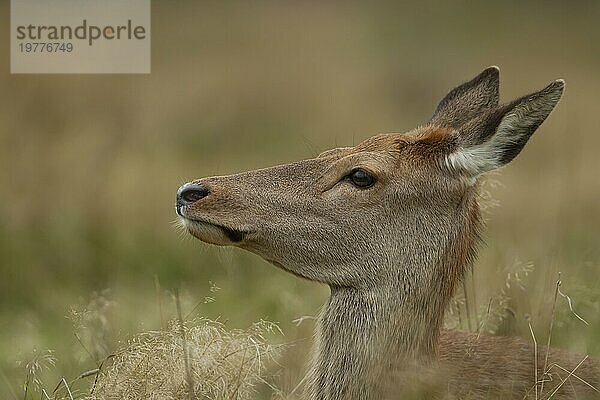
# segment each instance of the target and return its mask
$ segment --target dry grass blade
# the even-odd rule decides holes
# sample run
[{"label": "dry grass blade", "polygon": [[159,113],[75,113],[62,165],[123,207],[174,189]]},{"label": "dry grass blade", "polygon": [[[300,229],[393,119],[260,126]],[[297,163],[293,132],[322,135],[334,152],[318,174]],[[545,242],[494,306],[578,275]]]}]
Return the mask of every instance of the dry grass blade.
[{"label": "dry grass blade", "polygon": [[564,298],[566,298],[569,306],[569,308],[572,314],[581,321],[585,324],[589,326],[590,324],[583,318],[577,313],[575,312],[573,307],[571,298],[567,295],[562,292],[559,286],[558,290],[558,294],[559,294]]},{"label": "dry grass blade", "polygon": [[189,400],[193,400],[195,396],[194,395],[194,386],[193,379],[191,374],[190,365],[187,342],[186,341],[184,322],[182,314],[180,297],[179,295],[179,291],[176,291],[175,298],[176,296],[176,305],[178,318],[179,328],[179,332],[181,336],[182,343],[183,349],[183,354],[186,377],[187,388]]},{"label": "dry grass blade", "polygon": [[157,304],[159,315],[160,326],[162,330],[164,327],[164,319],[162,303],[161,294],[161,288],[159,279],[157,275],[154,275],[154,281],[155,293]]},{"label": "dry grass blade", "polygon": [[466,279],[462,279],[462,288],[464,293],[464,297],[466,316],[468,328],[469,331],[472,331],[472,322],[470,302],[469,299],[467,286]]},{"label": "dry grass blade", "polygon": [[302,316],[293,320],[292,319],[292,323],[299,327],[304,321],[309,320],[316,320],[317,318],[313,316]]},{"label": "dry grass blade", "polygon": [[[557,281],[555,286],[555,290],[552,307],[551,314],[547,343],[546,348],[546,353],[544,359],[544,363],[543,372],[544,376],[547,374],[548,370],[547,371],[548,363],[548,357],[550,352],[550,348],[554,323],[556,307],[557,299],[561,284],[560,273],[559,271]],[[544,387],[545,379],[542,379],[540,393],[544,393]]]},{"label": "dry grass blade", "polygon": [[550,394],[546,399],[551,399],[560,389],[564,384],[575,372],[587,359],[589,357],[586,355],[577,365],[572,371],[570,371],[568,375],[561,382]]},{"label": "dry grass blade", "polygon": [[86,371],[80,374],[77,379],[82,379],[91,376],[97,376],[101,369],[97,368],[87,371]]},{"label": "dry grass blade", "polygon": [[24,386],[23,400],[27,400],[30,390],[30,386],[33,386],[33,389],[41,392],[43,385],[40,376],[44,370],[48,370],[54,367],[56,360],[52,351],[48,350],[41,353],[35,352],[32,359],[24,365],[27,372],[26,380]]},{"label": "dry grass blade", "polygon": [[476,340],[479,340],[486,322],[487,321],[489,317],[493,299],[494,298],[490,298],[488,302],[487,310],[485,315],[481,320],[478,325]]},{"label": "dry grass blade", "polygon": [[69,386],[65,378],[63,376],[55,388],[52,394],[53,394],[55,399],[57,398],[57,393],[61,387],[62,386],[64,386],[66,390],[70,400],[74,400],[74,398]]},{"label": "dry grass blade", "polygon": [[96,387],[98,383],[98,380],[100,376],[100,374],[106,362],[110,359],[114,357],[114,354],[110,354],[112,355],[107,356],[100,364],[97,370],[99,370],[98,371],[95,376],[93,384],[90,390],[90,395],[93,395]]},{"label": "dry grass blade", "polygon": [[[203,319],[194,321],[176,320],[171,322],[166,330],[145,332],[132,339],[127,347],[115,353],[112,364],[100,370],[95,390],[87,399],[92,400],[131,400],[145,398],[156,398],[172,400],[190,399],[190,394],[196,398],[206,398],[215,400],[228,399],[246,400],[251,398],[258,383],[263,381],[262,376],[266,367],[265,359],[271,359],[277,355],[280,347],[268,344],[266,334],[278,332],[275,325],[262,321],[255,324],[247,330],[226,330],[223,325],[213,321]],[[187,347],[188,367],[181,361]]]},{"label": "dry grass blade", "polygon": [[[599,390],[583,379],[577,376],[575,372],[583,363],[588,358],[587,354],[584,358],[574,369],[570,371],[555,363],[549,366],[548,363],[552,338],[558,294],[567,299],[570,311],[574,316],[587,325],[590,325],[583,318],[574,311],[571,298],[562,292],[560,288],[562,283],[561,278],[561,274],[559,271],[555,287],[548,332],[548,336],[545,348],[544,361],[541,379],[538,378],[538,356],[537,341],[529,317],[527,317],[530,330],[534,345],[535,382],[534,386],[535,390],[536,400],[540,395],[545,399],[549,399],[553,397],[568,380],[571,386],[573,386],[570,378],[575,378],[597,392]],[[551,371],[554,367],[568,373],[567,378],[562,378],[558,373],[556,374],[561,380],[560,384],[553,388],[547,398],[544,394],[544,389],[545,383],[553,381]],[[529,391],[524,395],[527,399]]]},{"label": "dry grass blade", "polygon": [[535,395],[535,399],[538,400],[538,361],[537,363],[538,357],[538,347],[537,342],[532,325],[531,326],[531,321],[529,317],[527,317],[529,329],[534,343],[534,363]]},{"label": "dry grass blade", "polygon": [[[587,386],[593,390],[598,393],[600,393],[600,390],[591,384],[587,381],[576,374],[573,373],[572,376],[574,378],[585,384]],[[557,368],[567,373],[571,372],[558,364],[554,363],[549,368],[550,371],[553,368]]]}]

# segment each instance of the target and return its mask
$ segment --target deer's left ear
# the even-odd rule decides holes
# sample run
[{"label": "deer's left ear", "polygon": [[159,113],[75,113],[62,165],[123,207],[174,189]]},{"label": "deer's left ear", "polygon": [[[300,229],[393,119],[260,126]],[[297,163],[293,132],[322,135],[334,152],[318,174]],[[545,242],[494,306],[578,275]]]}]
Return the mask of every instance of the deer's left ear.
[{"label": "deer's left ear", "polygon": [[491,66],[482,71],[481,73],[471,80],[460,85],[449,92],[441,101],[438,105],[429,123],[433,125],[456,128],[483,112],[497,107],[499,99],[499,68],[495,66]]},{"label": "deer's left ear", "polygon": [[464,124],[457,131],[457,146],[445,159],[445,165],[453,171],[469,177],[475,177],[481,174],[498,168],[506,164],[519,154],[531,136],[547,117],[556,105],[561,97],[564,89],[564,80],[557,80],[541,90],[484,113]]}]

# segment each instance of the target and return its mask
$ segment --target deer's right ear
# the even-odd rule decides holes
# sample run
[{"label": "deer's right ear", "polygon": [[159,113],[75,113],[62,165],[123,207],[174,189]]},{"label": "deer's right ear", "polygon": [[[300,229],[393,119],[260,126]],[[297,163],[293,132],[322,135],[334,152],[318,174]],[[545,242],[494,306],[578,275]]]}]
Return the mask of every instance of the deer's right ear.
[{"label": "deer's right ear", "polygon": [[502,166],[506,164],[519,154],[531,136],[547,117],[561,98],[564,88],[564,80],[557,80],[541,90],[482,114],[463,125],[456,132],[456,148],[445,157],[445,165],[452,171],[468,177],[474,177]]},{"label": "deer's right ear", "polygon": [[499,67],[492,66],[487,68],[474,78],[468,82],[464,83],[450,91],[441,101],[437,107],[430,121],[431,124],[447,127],[457,128],[481,113],[493,108],[497,107],[499,99]]}]

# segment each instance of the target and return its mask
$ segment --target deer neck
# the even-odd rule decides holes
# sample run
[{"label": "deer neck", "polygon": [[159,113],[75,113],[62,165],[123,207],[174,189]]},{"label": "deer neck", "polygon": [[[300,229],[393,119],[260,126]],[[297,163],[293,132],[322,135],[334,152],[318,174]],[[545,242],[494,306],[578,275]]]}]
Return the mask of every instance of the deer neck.
[{"label": "deer neck", "polygon": [[390,369],[396,369],[400,366],[428,363],[435,357],[441,324],[441,318],[432,319],[419,311],[419,305],[398,295],[394,288],[371,290],[363,290],[331,287],[331,296],[320,317],[315,356],[313,363],[309,385],[311,394],[310,399],[338,399],[347,398],[366,399],[377,398],[379,378]]},{"label": "deer neck", "polygon": [[[418,366],[428,365],[437,358],[438,340],[443,324],[443,317],[454,291],[454,287],[474,258],[479,228],[479,210],[475,203],[471,203],[466,224],[457,224],[456,229],[442,230],[431,234],[429,244],[399,257],[400,263],[387,270],[394,271],[394,278],[386,279],[386,284],[365,288],[331,287],[331,296],[321,314],[317,331],[317,339],[313,362],[308,381],[309,396],[310,400],[356,399],[381,399],[381,383],[389,380],[390,371],[400,373]],[[421,273],[419,284],[408,284],[414,274]],[[388,379],[382,379],[387,373]]]}]

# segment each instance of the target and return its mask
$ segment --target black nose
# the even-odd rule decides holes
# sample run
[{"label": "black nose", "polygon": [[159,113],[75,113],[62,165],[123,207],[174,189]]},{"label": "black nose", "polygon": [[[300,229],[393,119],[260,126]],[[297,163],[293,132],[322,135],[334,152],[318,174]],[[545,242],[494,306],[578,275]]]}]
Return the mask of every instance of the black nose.
[{"label": "black nose", "polygon": [[188,183],[180,187],[177,192],[177,206],[183,206],[191,204],[196,202],[204,197],[208,196],[209,192],[208,188],[200,184],[192,184]]}]

